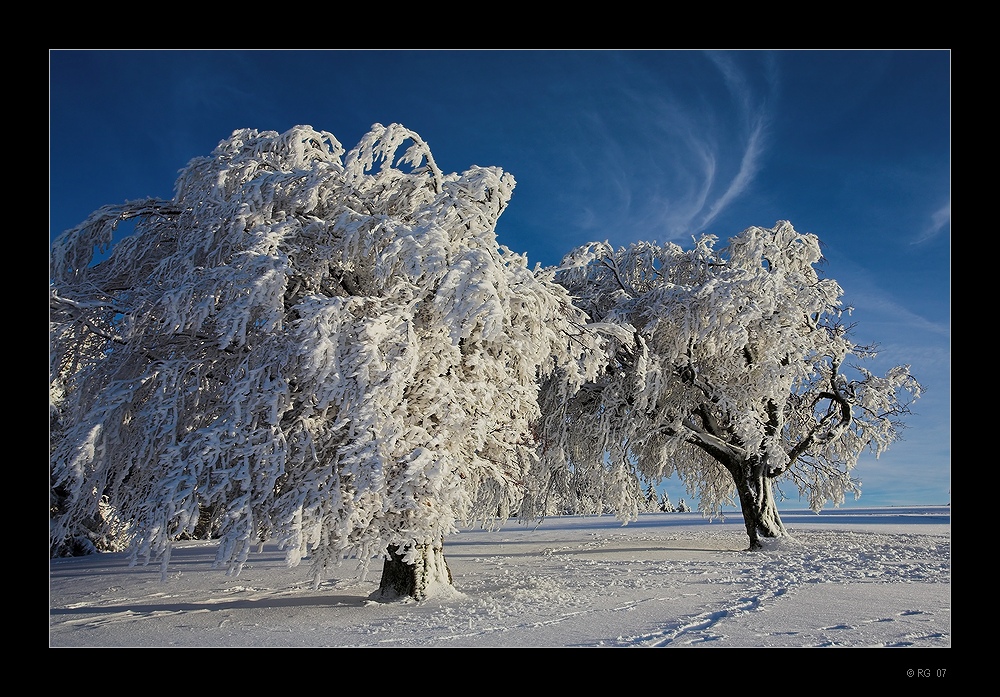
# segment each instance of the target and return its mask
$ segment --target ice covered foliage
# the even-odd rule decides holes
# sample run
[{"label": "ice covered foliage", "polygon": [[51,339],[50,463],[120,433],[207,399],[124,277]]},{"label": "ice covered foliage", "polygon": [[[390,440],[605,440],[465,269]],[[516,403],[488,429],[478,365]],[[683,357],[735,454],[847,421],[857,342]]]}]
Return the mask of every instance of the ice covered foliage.
[{"label": "ice covered foliage", "polygon": [[[284,133],[237,130],[208,157],[196,158],[179,174],[173,199],[137,201],[101,209],[53,243],[51,251],[50,378],[53,489],[60,492],[51,528],[53,550],[71,535],[75,521],[92,517],[103,499],[131,524],[135,559],[160,558],[165,571],[172,541],[209,523],[221,542],[216,562],[235,574],[259,541],[275,538],[284,544],[290,566],[310,555],[317,584],[328,567],[351,557],[365,564],[392,548],[405,551],[438,544],[460,521],[504,519],[518,507],[536,458],[539,380],[549,375],[568,395],[602,369],[599,341],[550,270],[529,269],[526,258],[498,245],[494,226],[510,199],[515,179],[497,168],[473,167],[460,175],[441,173],[421,137],[400,125],[377,125],[348,153],[332,134],[301,126]],[[135,233],[117,242],[108,258],[93,264],[94,253],[110,246],[118,221],[137,219]]]},{"label": "ice covered foliage", "polygon": [[597,492],[625,518],[635,517],[638,481],[678,474],[705,513],[712,514],[739,498],[754,548],[757,534],[777,537],[784,533],[775,506],[772,486],[794,486],[814,510],[860,492],[852,472],[862,451],[880,453],[899,437],[902,417],[922,389],[904,365],[879,378],[861,366],[871,349],[853,344],[842,322],[842,288],[833,280],[820,277],[815,268],[822,259],[818,237],[797,232],[789,222],[779,221],[774,228],[751,227],[730,240],[728,247],[717,251],[715,236],[703,235],[687,251],[676,244],[638,243],[619,249],[595,242],[570,253],[557,277],[591,318],[632,328],[638,350],[625,341],[599,379],[568,398],[557,383],[546,387],[543,409],[547,415],[542,466],[551,472],[548,490],[537,492],[541,499],[583,489]]}]

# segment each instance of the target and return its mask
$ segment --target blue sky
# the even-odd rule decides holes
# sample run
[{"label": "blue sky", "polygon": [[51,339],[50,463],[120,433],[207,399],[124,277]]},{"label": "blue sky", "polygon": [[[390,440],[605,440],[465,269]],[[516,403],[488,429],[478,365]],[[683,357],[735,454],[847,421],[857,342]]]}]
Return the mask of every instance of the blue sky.
[{"label": "blue sky", "polygon": [[[825,273],[845,288],[845,303],[854,307],[855,342],[881,346],[874,372],[907,363],[926,390],[907,422],[904,438],[878,460],[866,454],[854,473],[864,482],[859,507],[950,503],[950,233],[951,55],[949,50],[884,51],[50,51],[50,56],[50,240],[101,206],[149,196],[171,198],[176,176],[192,157],[207,155],[237,128],[283,131],[300,124],[331,132],[350,150],[374,123],[401,123],[424,138],[442,170],[459,173],[473,165],[502,167],[518,180],[513,197],[497,228],[500,243],[544,265],[554,264],[575,246],[599,239],[620,246],[637,240],[674,241],[688,247],[692,236],[707,231],[724,240],[748,227],[790,220],[798,231],[815,233],[825,245]],[[686,494],[674,481],[666,486],[673,503]],[[790,489],[785,507],[804,505]]]}]

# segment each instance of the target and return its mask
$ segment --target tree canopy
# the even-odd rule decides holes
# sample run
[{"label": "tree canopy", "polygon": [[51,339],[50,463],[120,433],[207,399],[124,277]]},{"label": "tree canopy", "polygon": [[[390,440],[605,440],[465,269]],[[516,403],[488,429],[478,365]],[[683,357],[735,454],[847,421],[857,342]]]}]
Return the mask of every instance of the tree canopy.
[{"label": "tree canopy", "polygon": [[816,235],[797,232],[788,221],[780,221],[772,228],[750,227],[716,250],[717,237],[703,234],[688,251],[675,244],[637,243],[616,250],[606,243],[591,243],[568,255],[557,277],[591,319],[633,328],[635,341],[611,345],[612,361],[597,379],[567,399],[557,384],[543,395],[548,440],[541,465],[552,471],[553,492],[590,488],[618,498],[616,508],[630,514],[623,484],[678,474],[705,513],[712,515],[739,499],[754,547],[758,531],[769,537],[782,534],[771,485],[793,486],[816,511],[828,502],[838,504],[861,489],[851,473],[863,451],[879,454],[900,436],[903,417],[922,389],[904,365],[879,378],[862,365],[875,351],[850,341],[839,283],[819,276],[820,244]]},{"label": "tree canopy", "polygon": [[[73,523],[96,513],[102,500],[131,525],[135,558],[161,557],[165,570],[172,541],[209,521],[221,542],[216,562],[237,573],[257,542],[277,538],[292,565],[311,555],[317,585],[325,568],[353,556],[363,564],[392,548],[409,564],[418,550],[453,531],[456,520],[504,520],[516,509],[536,455],[538,379],[551,374],[570,393],[602,369],[601,339],[549,271],[528,269],[526,258],[498,244],[494,227],[510,198],[515,179],[497,168],[472,167],[461,175],[441,173],[421,137],[399,125],[376,126],[347,154],[333,135],[303,125],[284,133],[237,130],[208,157],[196,158],[179,175],[173,200],[143,200],[103,208],[53,242],[50,323],[53,488],[61,492],[51,530],[53,550],[73,536]],[[119,221],[137,219],[135,233],[117,242],[108,258],[94,262],[94,254],[108,249]]]}]

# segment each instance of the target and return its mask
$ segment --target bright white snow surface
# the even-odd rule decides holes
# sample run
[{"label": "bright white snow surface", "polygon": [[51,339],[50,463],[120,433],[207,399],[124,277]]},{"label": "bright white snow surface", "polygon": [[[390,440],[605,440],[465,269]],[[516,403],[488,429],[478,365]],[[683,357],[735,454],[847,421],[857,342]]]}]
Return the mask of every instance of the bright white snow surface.
[{"label": "bright white snow surface", "polygon": [[[791,537],[768,543],[768,550],[751,554],[740,514],[711,522],[697,513],[648,513],[624,527],[612,516],[551,516],[535,527],[511,522],[498,531],[466,529],[447,538],[444,551],[454,578],[455,592],[439,592],[424,602],[375,603],[369,597],[378,587],[382,563],[376,562],[365,580],[348,560],[316,590],[310,580],[308,560],[287,569],[283,554],[271,545],[252,557],[236,578],[211,568],[216,544],[204,541],[184,542],[174,551],[164,583],[157,563],[129,568],[126,554],[113,553],[50,560],[49,647],[366,647],[379,648],[628,647],[695,648],[800,647],[908,647],[947,648],[951,646],[951,523],[949,506],[902,508],[846,508],[823,511],[791,510],[781,513]],[[912,668],[943,670],[941,660]]]}]

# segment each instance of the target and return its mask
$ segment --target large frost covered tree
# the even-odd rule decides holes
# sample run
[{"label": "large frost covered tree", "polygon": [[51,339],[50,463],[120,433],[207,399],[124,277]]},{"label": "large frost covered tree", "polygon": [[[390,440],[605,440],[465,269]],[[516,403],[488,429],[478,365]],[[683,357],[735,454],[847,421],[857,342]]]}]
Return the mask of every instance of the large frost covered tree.
[{"label": "large frost covered tree", "polygon": [[[602,370],[600,340],[549,270],[528,268],[527,259],[498,244],[494,228],[512,193],[514,178],[496,168],[473,167],[462,174],[442,174],[421,138],[401,125],[377,125],[348,153],[332,134],[301,125],[282,134],[242,129],[181,171],[172,200],[151,199],[102,208],[52,243],[50,272],[51,550],[59,555],[85,520],[124,526],[134,561],[159,560],[165,573],[173,541],[208,528],[220,541],[216,563],[235,575],[262,541],[275,539],[286,551],[289,566],[310,556],[314,584],[344,559],[384,560],[379,596],[424,598],[439,584],[452,584],[442,545],[459,521],[502,521],[518,508],[537,455],[538,381],[550,375],[568,394]],[[134,233],[114,242],[121,221],[134,222]]]},{"label": "large frost covered tree", "polygon": [[860,484],[851,474],[862,452],[879,454],[900,437],[903,418],[922,389],[906,366],[895,367],[880,378],[863,366],[875,350],[850,341],[840,285],[817,274],[822,257],[818,237],[797,232],[786,220],[772,228],[751,227],[729,241],[728,247],[716,250],[717,237],[703,234],[688,251],[675,244],[638,243],[619,249],[596,242],[568,254],[557,277],[594,321],[614,322],[633,331],[634,341],[618,342],[614,357],[599,379],[571,396],[557,382],[548,383],[543,396],[545,442],[540,467],[549,471],[548,485],[534,491],[531,506],[539,512],[552,505],[548,501],[590,490],[627,521],[637,513],[638,482],[678,475],[706,514],[715,515],[738,498],[752,549],[762,548],[761,538],[787,535],[778,513],[775,486],[790,485],[817,511],[828,502],[840,505],[848,492],[860,496]]}]

